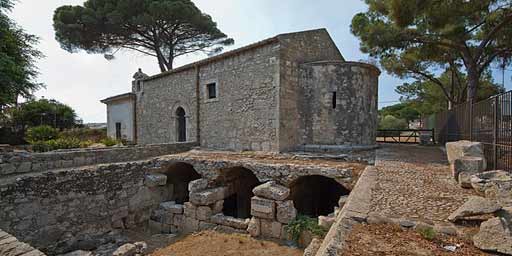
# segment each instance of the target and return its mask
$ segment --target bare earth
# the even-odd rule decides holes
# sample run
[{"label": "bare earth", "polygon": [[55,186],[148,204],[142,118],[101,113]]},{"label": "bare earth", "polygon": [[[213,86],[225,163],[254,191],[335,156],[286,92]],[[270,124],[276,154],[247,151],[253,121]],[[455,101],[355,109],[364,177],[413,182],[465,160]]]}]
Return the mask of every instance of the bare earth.
[{"label": "bare earth", "polygon": [[226,234],[213,231],[204,231],[202,232],[190,235],[175,243],[170,245],[166,248],[160,249],[152,253],[151,256],[200,256],[204,255],[213,256],[287,256],[303,256],[303,250],[296,249],[278,244],[274,242],[259,240],[252,238],[248,235],[236,234]]},{"label": "bare earth", "polygon": [[[401,230],[398,226],[390,225],[359,225],[355,226],[348,239],[348,244],[341,255],[346,256],[381,255],[428,256],[426,255],[453,256],[467,256],[490,255],[483,252],[474,247],[470,241],[458,238],[438,235],[431,241],[425,239],[419,234],[412,230]],[[454,252],[450,252],[442,247],[448,245],[460,245]]]}]

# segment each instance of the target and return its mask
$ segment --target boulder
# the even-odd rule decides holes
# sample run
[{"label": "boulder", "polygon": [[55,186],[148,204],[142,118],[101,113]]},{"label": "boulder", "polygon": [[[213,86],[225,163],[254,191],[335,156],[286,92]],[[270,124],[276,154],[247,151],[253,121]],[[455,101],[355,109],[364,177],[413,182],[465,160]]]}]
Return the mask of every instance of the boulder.
[{"label": "boulder", "polygon": [[267,219],[274,219],[276,210],[275,203],[275,201],[255,196],[251,198],[251,215],[257,217]]},{"label": "boulder", "polygon": [[260,236],[261,232],[261,224],[259,219],[257,218],[252,217],[248,225],[247,231],[252,237],[256,237]]},{"label": "boulder", "polygon": [[289,200],[285,201],[279,201],[276,203],[277,219],[280,222],[284,224],[288,224],[289,223],[295,219],[297,215],[297,210],[295,209],[294,204],[292,200]]},{"label": "boulder", "polygon": [[476,174],[485,171],[486,167],[486,165],[485,158],[481,157],[468,156],[464,156],[462,157],[454,160],[453,164],[451,166],[452,170],[452,174],[455,179],[458,180],[460,172],[461,173]]},{"label": "boulder", "polygon": [[137,246],[134,244],[128,243],[121,246],[116,250],[114,251],[112,255],[115,256],[132,256],[136,254],[137,252]]},{"label": "boulder", "polygon": [[469,156],[480,157],[484,158],[483,144],[479,142],[474,142],[462,140],[463,141],[459,141],[446,143],[446,150],[449,163],[453,164],[455,160],[465,156]]},{"label": "boulder", "polygon": [[213,204],[220,200],[223,200],[227,194],[228,189],[225,187],[217,187],[219,188],[210,189],[198,192],[191,192],[190,195],[190,202],[191,202],[196,205],[204,205],[204,206]]},{"label": "boulder", "polygon": [[461,219],[468,217],[478,216],[487,214],[491,214],[501,209],[501,207],[494,201],[481,197],[475,196],[471,196],[465,203],[448,217],[448,220],[454,222]]},{"label": "boulder", "polygon": [[503,206],[512,206],[512,173],[507,172],[499,170],[480,173],[471,177],[471,185],[480,195],[484,195],[489,198],[495,199]]},{"label": "boulder", "polygon": [[274,181],[270,181],[268,182],[258,186],[253,189],[253,193],[257,196],[264,198],[269,199],[280,201],[287,199],[290,193],[290,189],[281,185],[278,184]]},{"label": "boulder", "polygon": [[510,227],[510,223],[505,219],[500,217],[496,217],[482,223],[479,231],[473,238],[473,242],[476,247],[482,250],[493,252],[504,253],[502,254],[512,255],[512,235]]},{"label": "boulder", "polygon": [[319,216],[318,219],[318,225],[327,229],[330,229],[331,227],[334,223],[336,219],[334,217],[324,216]]},{"label": "boulder", "polygon": [[319,249],[322,243],[322,240],[318,238],[313,238],[313,239],[304,251],[304,252],[303,256],[315,256]]},{"label": "boulder", "polygon": [[144,181],[144,185],[148,187],[153,187],[162,186],[166,185],[167,181],[167,177],[165,174],[157,173],[149,173],[145,175]]}]

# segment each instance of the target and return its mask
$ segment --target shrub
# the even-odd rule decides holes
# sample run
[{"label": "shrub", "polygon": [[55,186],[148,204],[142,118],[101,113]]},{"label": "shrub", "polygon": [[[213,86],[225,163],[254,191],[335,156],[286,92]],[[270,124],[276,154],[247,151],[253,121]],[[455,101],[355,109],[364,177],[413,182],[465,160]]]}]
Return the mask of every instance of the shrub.
[{"label": "shrub", "polygon": [[35,142],[46,141],[57,138],[58,133],[57,129],[54,128],[50,126],[44,125],[41,126],[38,126],[30,128],[28,130],[26,134],[26,139],[29,143],[34,144]]},{"label": "shrub", "polygon": [[45,141],[39,141],[32,143],[32,150],[38,152],[44,152],[56,150],[61,149],[70,149],[79,148],[81,147],[83,142],[76,138],[59,138],[57,139],[53,139]]},{"label": "shrub", "polygon": [[59,137],[62,138],[77,138],[81,140],[82,141],[86,141],[99,142],[102,140],[107,138],[107,133],[106,129],[100,129],[80,128],[75,128],[71,129],[65,130],[59,133]]},{"label": "shrub", "polygon": [[290,222],[285,230],[292,236],[292,239],[297,243],[300,237],[300,236],[303,231],[310,231],[314,235],[323,238],[327,232],[325,228],[318,225],[318,221],[316,218],[312,218],[304,215],[298,215],[296,219]]},{"label": "shrub", "polygon": [[104,139],[99,142],[103,144],[106,146],[110,147],[116,145],[121,144],[120,142],[115,139],[108,137]]},{"label": "shrub", "polygon": [[436,233],[434,229],[430,227],[424,227],[426,228],[422,228],[418,229],[418,233],[425,239],[430,241],[434,239],[436,237]]}]

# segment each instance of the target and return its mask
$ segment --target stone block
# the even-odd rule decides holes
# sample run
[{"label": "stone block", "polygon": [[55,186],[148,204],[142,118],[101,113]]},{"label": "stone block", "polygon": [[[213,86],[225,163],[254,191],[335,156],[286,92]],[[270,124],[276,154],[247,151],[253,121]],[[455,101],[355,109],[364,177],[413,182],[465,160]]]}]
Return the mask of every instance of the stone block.
[{"label": "stone block", "polygon": [[194,192],[190,193],[190,202],[191,202],[196,205],[204,205],[204,206],[213,204],[220,200],[224,199],[227,192],[227,188],[225,187],[217,187],[219,188],[210,189],[198,192]]},{"label": "stone block", "polygon": [[15,173],[16,169],[13,164],[3,163],[5,164],[0,164],[0,175],[5,175]]},{"label": "stone block", "polygon": [[184,217],[185,219],[184,215],[174,215],[173,220],[173,224],[178,227],[182,227],[184,222]]},{"label": "stone block", "polygon": [[188,185],[188,188],[189,192],[198,192],[204,190],[206,190],[208,186],[208,180],[206,179],[199,179],[191,181]]},{"label": "stone block", "polygon": [[512,223],[504,218],[496,217],[482,223],[479,231],[473,238],[474,245],[478,248],[487,251],[500,253],[508,255],[512,255],[512,240],[511,229]]},{"label": "stone block", "polygon": [[449,163],[452,164],[456,161],[454,160],[464,157],[464,156],[481,157],[485,159],[483,148],[483,144],[479,142],[474,142],[468,141],[462,140],[464,141],[459,141],[446,143],[446,150]]},{"label": "stone block", "polygon": [[339,208],[342,209],[348,200],[349,196],[347,195],[345,196],[341,196],[338,201]]},{"label": "stone block", "polygon": [[282,225],[280,222],[263,219],[260,220],[261,226],[261,235],[265,238],[272,238],[279,239],[281,236]]},{"label": "stone block", "polygon": [[220,225],[232,227],[236,229],[240,229],[245,230],[247,229],[250,221],[249,219],[240,219],[229,216],[226,216],[222,214],[218,214],[211,216],[210,221],[213,223]]},{"label": "stone block", "polygon": [[292,241],[293,239],[292,235],[288,232],[288,225],[282,225],[281,234],[281,235],[280,239],[286,241]]},{"label": "stone block", "polygon": [[319,216],[318,219],[318,225],[327,229],[330,229],[333,224],[334,224],[335,220],[335,218],[334,217],[324,216]]},{"label": "stone block", "polygon": [[464,157],[459,158],[454,160],[453,164],[451,166],[453,178],[454,177],[457,181],[459,177],[458,178],[459,173],[464,172],[471,173],[469,174],[474,174],[482,172],[486,170],[485,158],[481,157],[464,156]]},{"label": "stone block", "polygon": [[27,161],[28,162],[22,162],[17,168],[16,172],[19,173],[24,173],[29,172],[31,171],[31,167],[32,163]]},{"label": "stone block", "polygon": [[268,182],[258,186],[253,189],[253,192],[256,196],[268,199],[282,201],[287,199],[290,193],[290,189],[281,185],[278,184],[274,181],[270,181]]},{"label": "stone block", "polygon": [[199,224],[199,229],[200,231],[207,230],[214,230],[217,226],[216,224],[208,222],[200,221]]},{"label": "stone block", "polygon": [[287,200],[289,201],[280,201],[276,202],[277,218],[278,221],[284,224],[288,224],[289,223],[295,219],[297,215],[297,210],[295,209],[294,204],[292,200]]},{"label": "stone block", "polygon": [[155,187],[162,186],[166,185],[167,181],[167,175],[159,173],[149,173],[145,175],[144,180],[144,185],[148,187]]},{"label": "stone block", "polygon": [[249,222],[248,226],[247,231],[252,237],[256,237],[260,236],[261,232],[261,224],[260,219],[252,217]]},{"label": "stone block", "polygon": [[177,205],[174,201],[170,201],[168,202],[164,202],[159,205],[159,208],[170,213],[175,214],[183,214],[184,209],[184,205],[178,204]]},{"label": "stone block", "polygon": [[128,243],[121,246],[116,250],[114,251],[112,255],[115,256],[133,256],[137,253],[137,249],[136,245],[129,243]]},{"label": "stone block", "polygon": [[189,234],[195,232],[197,232],[199,229],[199,222],[197,219],[189,217],[185,217],[184,220],[183,231],[185,234]]},{"label": "stone block", "polygon": [[203,221],[209,220],[212,215],[212,210],[210,207],[206,206],[199,206],[198,208],[197,206],[196,217],[197,219]]},{"label": "stone block", "polygon": [[467,217],[471,217],[485,215],[494,213],[500,210],[502,207],[492,200],[487,199],[482,197],[475,196],[471,196],[466,202],[448,217],[448,220],[454,222],[458,220],[463,219]]},{"label": "stone block", "polygon": [[184,202],[184,214],[187,218],[188,217],[196,218],[197,207],[191,203],[190,202],[186,202],[185,204]]},{"label": "stone block", "polygon": [[257,217],[267,219],[274,219],[275,217],[275,213],[276,209],[275,205],[275,201],[267,199],[261,198],[256,196],[251,198],[251,215]]},{"label": "stone block", "polygon": [[318,238],[313,238],[309,245],[308,245],[304,251],[304,252],[303,256],[315,256],[321,246],[323,240],[322,240]]},{"label": "stone block", "polygon": [[222,212],[224,204],[224,200],[219,200],[221,201],[218,201],[214,204],[212,206],[212,210],[213,214],[220,213]]},{"label": "stone block", "polygon": [[156,234],[162,233],[162,223],[155,221],[150,219],[148,222],[148,228],[151,234]]},{"label": "stone block", "polygon": [[458,184],[459,182],[460,187],[469,189],[472,188],[471,182],[471,178],[473,174],[468,172],[460,172],[459,175],[458,180]]}]

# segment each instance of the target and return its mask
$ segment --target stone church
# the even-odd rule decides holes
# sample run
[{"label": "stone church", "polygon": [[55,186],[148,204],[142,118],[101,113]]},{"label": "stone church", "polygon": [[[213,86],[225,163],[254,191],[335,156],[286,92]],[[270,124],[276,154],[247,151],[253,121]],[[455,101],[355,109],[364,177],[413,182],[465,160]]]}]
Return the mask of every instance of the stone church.
[{"label": "stone church", "polygon": [[140,144],[152,144],[182,142],[196,142],[204,148],[241,151],[245,150],[282,152],[291,151],[333,151],[350,148],[374,147],[377,124],[377,102],[379,69],[369,64],[346,61],[325,28],[280,35],[231,51],[152,76],[147,76],[140,70],[135,74],[131,92],[101,100],[107,105],[108,127],[109,136],[125,139]]}]

